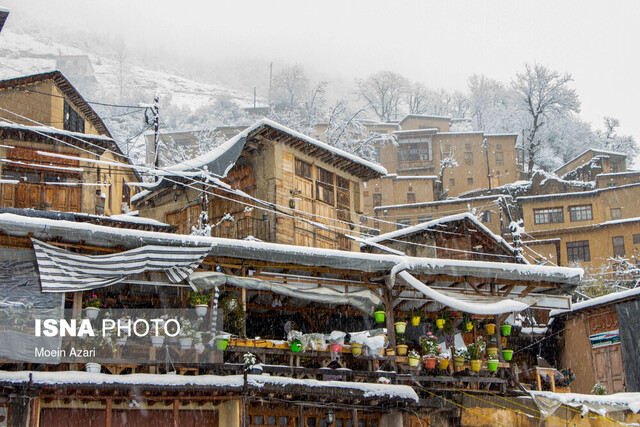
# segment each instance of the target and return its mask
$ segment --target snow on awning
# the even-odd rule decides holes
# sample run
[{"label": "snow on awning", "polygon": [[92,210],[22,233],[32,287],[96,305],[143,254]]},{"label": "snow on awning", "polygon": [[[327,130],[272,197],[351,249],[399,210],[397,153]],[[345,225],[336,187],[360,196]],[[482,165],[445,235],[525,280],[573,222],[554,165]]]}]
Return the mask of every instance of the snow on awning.
[{"label": "snow on awning", "polygon": [[149,245],[114,254],[94,256],[75,253],[50,245],[32,238],[40,277],[42,292],[71,292],[95,289],[113,285],[124,281],[129,277],[135,274],[154,271],[161,271],[165,273],[171,283],[178,283],[188,278],[191,273],[199,266],[210,250],[210,246],[200,247],[155,246]]},{"label": "snow on awning", "polygon": [[514,299],[487,296],[473,295],[442,291],[433,289],[414,277],[405,270],[397,274],[406,282],[429,298],[441,304],[459,311],[482,315],[497,315],[506,313],[519,312],[523,311],[536,302],[537,298],[512,298]]},{"label": "snow on awning", "polygon": [[231,276],[220,273],[210,272],[196,272],[190,276],[189,281],[198,288],[207,289],[227,285],[255,290],[269,291],[278,294],[313,302],[341,305],[346,303],[363,312],[369,314],[373,313],[375,306],[381,303],[381,299],[369,289],[359,291],[349,292],[342,292],[328,287],[310,288],[301,288],[291,284],[284,284],[255,278]]}]

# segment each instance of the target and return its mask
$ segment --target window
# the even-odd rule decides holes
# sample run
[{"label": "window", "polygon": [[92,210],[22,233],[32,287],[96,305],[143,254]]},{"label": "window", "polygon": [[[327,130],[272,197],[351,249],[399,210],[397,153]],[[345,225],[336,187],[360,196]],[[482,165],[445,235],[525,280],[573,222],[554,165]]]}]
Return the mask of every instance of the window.
[{"label": "window", "polygon": [[473,148],[471,148],[471,144],[470,143],[466,143],[465,146],[465,150],[469,151]]},{"label": "window", "polygon": [[415,203],[416,200],[415,193],[407,193],[407,203]]},{"label": "window", "polygon": [[569,206],[570,221],[578,221],[591,220],[593,219],[592,210],[592,205],[581,205],[577,206]]},{"label": "window", "polygon": [[569,262],[581,262],[590,261],[589,240],[583,240],[585,241],[567,242],[567,257]]},{"label": "window", "polygon": [[296,176],[297,176],[310,180],[312,179],[312,165],[299,159],[295,159],[295,172]]},{"label": "window", "polygon": [[611,219],[613,220],[617,220],[622,219],[622,217],[621,208],[612,208],[610,209],[611,215]]},{"label": "window", "polygon": [[495,152],[495,161],[496,165],[504,165],[504,153],[502,152]]},{"label": "window", "polygon": [[444,156],[447,157],[451,156],[452,154],[453,153],[451,144],[447,144],[443,153]]},{"label": "window", "polygon": [[610,167],[610,171],[611,173],[615,173],[619,172],[619,167],[617,162],[611,162]]},{"label": "window", "polygon": [[496,145],[496,149],[497,151],[501,151],[503,150],[502,146],[503,145],[499,143],[497,144]]},{"label": "window", "polygon": [[490,223],[491,221],[491,211],[486,211],[482,213],[482,222],[485,223]]},{"label": "window", "polygon": [[633,243],[636,244],[640,244],[640,234],[634,234],[633,237]]},{"label": "window", "polygon": [[373,194],[373,206],[375,207],[382,206],[382,194],[380,193],[375,193],[377,194]]},{"label": "window", "polygon": [[537,224],[560,223],[564,222],[563,213],[563,208],[561,207],[552,208],[534,209],[534,223]]},{"label": "window", "polygon": [[380,163],[380,156],[381,150],[380,146],[376,146],[375,148],[374,155],[374,160],[375,162]]},{"label": "window", "polygon": [[408,219],[399,219],[396,221],[397,229],[399,230],[407,227],[411,225],[411,219],[407,218]]},{"label": "window", "polygon": [[316,199],[328,204],[333,205],[334,203],[334,174],[324,169],[318,167],[317,170],[318,175],[316,182]]},{"label": "window", "polygon": [[614,236],[616,237],[612,237],[613,251],[613,256],[616,257],[625,257],[626,254],[624,244],[624,237],[622,236]]},{"label": "window", "polygon": [[467,185],[469,186],[473,186],[474,183],[473,178],[467,178]]},{"label": "window", "polygon": [[453,187],[454,185],[455,187],[455,180],[454,178],[450,178],[449,181],[449,186]]},{"label": "window", "polygon": [[78,114],[65,100],[64,104],[64,108],[63,129],[69,131],[75,132],[84,133],[85,129],[85,125],[84,120],[80,114]]},{"label": "window", "polygon": [[464,156],[465,165],[474,165],[473,152],[466,152],[465,151]]},{"label": "window", "polygon": [[429,142],[413,143],[404,143],[400,144],[397,156],[398,158],[398,162],[419,161],[428,161],[433,160],[432,151],[432,146],[430,140]]}]

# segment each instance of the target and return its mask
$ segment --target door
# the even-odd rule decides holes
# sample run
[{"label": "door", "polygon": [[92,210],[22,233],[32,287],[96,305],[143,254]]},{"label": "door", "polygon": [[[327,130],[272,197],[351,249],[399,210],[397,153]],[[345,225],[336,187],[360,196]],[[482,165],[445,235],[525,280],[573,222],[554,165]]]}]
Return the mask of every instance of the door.
[{"label": "door", "polygon": [[624,376],[621,347],[620,343],[619,344],[593,349],[593,356],[594,369],[596,380],[606,387],[608,394],[616,393],[625,391]]}]

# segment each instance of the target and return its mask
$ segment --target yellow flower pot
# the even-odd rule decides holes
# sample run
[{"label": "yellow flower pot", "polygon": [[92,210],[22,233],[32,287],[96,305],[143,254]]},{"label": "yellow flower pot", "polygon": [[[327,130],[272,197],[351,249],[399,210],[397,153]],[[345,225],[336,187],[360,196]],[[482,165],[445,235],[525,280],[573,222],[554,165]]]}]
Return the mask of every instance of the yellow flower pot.
[{"label": "yellow flower pot", "polygon": [[446,370],[448,367],[449,363],[449,359],[440,359],[439,362],[439,369],[444,370]]},{"label": "yellow flower pot", "polygon": [[394,356],[395,354],[395,349],[391,348],[387,348],[385,351],[386,355],[389,356]]},{"label": "yellow flower pot", "polygon": [[471,360],[470,363],[471,371],[477,372],[480,371],[482,362],[480,361],[482,360]]},{"label": "yellow flower pot", "polygon": [[404,334],[406,330],[407,321],[400,321],[394,323],[396,330],[397,333],[400,334]]},{"label": "yellow flower pot", "polygon": [[403,356],[407,355],[408,351],[408,346],[406,345],[397,345],[396,347],[397,353],[399,356]]},{"label": "yellow flower pot", "polygon": [[497,347],[489,347],[486,349],[487,355],[492,356],[493,356],[497,355],[498,351]]},{"label": "yellow flower pot", "polygon": [[420,358],[416,357],[409,357],[409,363],[410,367],[417,367],[419,364]]},{"label": "yellow flower pot", "polygon": [[411,320],[412,326],[419,326],[421,318],[421,316],[412,316]]},{"label": "yellow flower pot", "polygon": [[436,319],[436,324],[438,329],[443,329],[445,325],[446,321],[445,319]]},{"label": "yellow flower pot", "polygon": [[496,325],[492,323],[489,323],[484,325],[485,331],[488,335],[494,335],[496,330]]},{"label": "yellow flower pot", "polygon": [[362,352],[362,344],[353,342],[355,343],[351,343],[351,350],[353,355],[356,356],[360,355]]}]

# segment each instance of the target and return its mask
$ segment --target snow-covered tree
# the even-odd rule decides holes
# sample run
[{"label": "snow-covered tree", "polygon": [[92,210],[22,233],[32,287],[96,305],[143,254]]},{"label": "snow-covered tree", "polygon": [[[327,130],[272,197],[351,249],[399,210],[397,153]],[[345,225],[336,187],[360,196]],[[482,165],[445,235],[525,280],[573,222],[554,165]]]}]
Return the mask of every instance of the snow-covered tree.
[{"label": "snow-covered tree", "polygon": [[454,157],[454,151],[447,153],[441,153],[440,170],[439,168],[437,185],[438,189],[438,200],[444,199],[446,194],[447,194],[448,190],[445,190],[444,181],[444,174],[447,168],[454,168],[460,165]]},{"label": "snow-covered tree", "polygon": [[524,71],[516,74],[515,78],[512,82],[512,87],[516,91],[519,108],[527,113],[529,121],[525,134],[524,147],[528,157],[528,170],[532,171],[536,161],[543,142],[539,137],[539,132],[548,120],[564,116],[571,112],[580,112],[580,102],[576,91],[568,86],[573,79],[569,73],[562,74],[551,70],[540,64],[524,64]]},{"label": "snow-covered tree", "polygon": [[611,117],[603,117],[604,127],[604,131],[596,130],[596,135],[600,141],[601,145],[601,148],[608,150],[627,154],[629,160],[633,161],[639,153],[639,149],[633,136],[617,136],[616,129],[621,125],[618,119]]},{"label": "snow-covered tree", "polygon": [[361,99],[367,102],[371,109],[381,121],[386,122],[397,118],[400,111],[400,106],[409,84],[408,80],[400,74],[389,71],[380,71],[371,75],[365,79],[356,79],[357,92]]},{"label": "snow-covered tree", "polygon": [[429,108],[428,104],[429,98],[429,91],[422,83],[416,82],[408,86],[405,93],[405,102],[408,104],[409,114],[423,115],[429,112]]},{"label": "snow-covered tree", "polygon": [[309,80],[302,66],[298,64],[284,67],[274,75],[272,92],[272,103],[275,105],[283,105],[290,108],[296,107],[302,102],[308,91],[309,84]]}]

